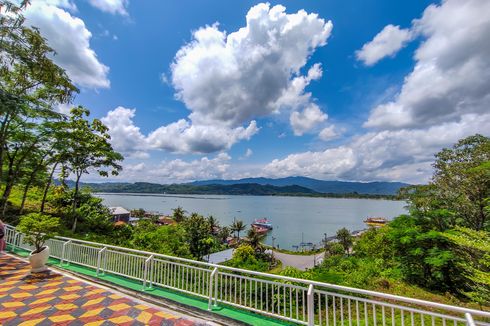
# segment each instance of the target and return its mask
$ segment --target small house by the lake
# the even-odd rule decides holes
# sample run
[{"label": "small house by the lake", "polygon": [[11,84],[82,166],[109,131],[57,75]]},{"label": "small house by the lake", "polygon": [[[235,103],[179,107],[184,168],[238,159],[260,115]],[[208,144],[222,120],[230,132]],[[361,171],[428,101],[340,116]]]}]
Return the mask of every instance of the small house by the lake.
[{"label": "small house by the lake", "polygon": [[123,222],[128,223],[130,218],[130,212],[124,208],[122,207],[109,207],[109,209],[113,217],[113,222]]}]

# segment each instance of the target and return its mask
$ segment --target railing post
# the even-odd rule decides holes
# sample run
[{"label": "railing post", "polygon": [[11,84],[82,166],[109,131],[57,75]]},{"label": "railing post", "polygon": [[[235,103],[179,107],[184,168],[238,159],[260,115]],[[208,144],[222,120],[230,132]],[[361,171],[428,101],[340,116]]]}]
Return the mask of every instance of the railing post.
[{"label": "railing post", "polygon": [[67,245],[69,245],[70,244],[72,240],[69,240],[63,243],[62,252],[60,263],[60,266],[62,266],[64,262],[67,249],[66,250]]},{"label": "railing post", "polygon": [[214,285],[214,306],[217,307],[218,288],[218,270],[216,267],[216,271]]},{"label": "railing post", "polygon": [[466,324],[468,326],[475,326],[475,323],[471,314],[467,312],[466,314],[465,312]]},{"label": "railing post", "polygon": [[208,311],[210,311],[212,310],[213,292],[213,286],[215,282],[214,281],[218,271],[219,270],[215,267],[210,275],[209,284],[209,294],[208,307]]},{"label": "railing post", "polygon": [[101,266],[101,259],[102,255],[105,251],[107,248],[108,247],[103,247],[102,249],[98,251],[97,258],[97,267],[96,276],[98,277],[100,272]]},{"label": "railing post", "polygon": [[308,322],[308,326],[313,326],[315,322],[314,307],[314,287],[311,283],[308,288],[307,297],[307,308]]},{"label": "railing post", "polygon": [[[152,269],[151,267],[153,266],[152,262],[154,257],[154,255],[150,255],[145,261],[144,266],[143,287],[143,292],[146,288],[146,287],[148,279],[148,271],[149,267],[148,267],[150,264],[150,269]],[[150,279],[150,289],[151,287],[152,282]],[[152,280],[152,277],[151,278]]]},{"label": "railing post", "polygon": [[11,245],[12,252],[15,253],[17,239],[19,234],[19,232],[14,231],[14,233]]}]

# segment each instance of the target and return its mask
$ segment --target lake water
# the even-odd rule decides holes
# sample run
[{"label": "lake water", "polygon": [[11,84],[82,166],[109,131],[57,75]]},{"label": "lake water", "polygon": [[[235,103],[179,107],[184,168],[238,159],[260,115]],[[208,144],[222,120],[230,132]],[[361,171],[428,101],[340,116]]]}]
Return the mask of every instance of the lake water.
[{"label": "lake water", "polygon": [[221,225],[230,225],[234,218],[241,219],[249,226],[255,219],[266,217],[272,222],[274,229],[267,237],[265,242],[270,245],[273,235],[276,244],[285,249],[293,249],[292,245],[297,245],[303,240],[305,242],[320,243],[325,233],[331,237],[340,228],[345,227],[352,231],[367,228],[363,221],[367,217],[378,216],[390,219],[406,212],[404,201],[397,201],[366,199],[345,199],[323,198],[264,196],[193,195],[156,195],[126,194],[97,194],[107,206],[121,206],[127,209],[133,209],[142,208],[148,211],[155,211],[170,215],[173,208],[181,206],[188,212],[196,212],[205,216],[212,215],[218,219]]}]

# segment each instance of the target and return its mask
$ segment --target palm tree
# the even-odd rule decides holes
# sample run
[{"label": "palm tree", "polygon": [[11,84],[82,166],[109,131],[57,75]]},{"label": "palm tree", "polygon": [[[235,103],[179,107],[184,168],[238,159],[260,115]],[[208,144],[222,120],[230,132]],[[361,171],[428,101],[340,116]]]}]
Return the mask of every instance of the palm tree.
[{"label": "palm tree", "polygon": [[261,252],[262,250],[261,240],[263,236],[264,235],[259,234],[253,227],[251,228],[250,228],[247,234],[247,241],[250,245],[256,252]]},{"label": "palm tree", "polygon": [[226,242],[228,237],[229,237],[231,232],[230,228],[225,226],[220,229],[217,236],[221,243],[225,243]]},{"label": "palm tree", "polygon": [[246,226],[243,222],[244,221],[238,220],[236,220],[232,223],[231,228],[232,231],[237,233],[237,237],[239,241],[240,238],[240,232],[245,230]]},{"label": "palm tree", "polygon": [[173,218],[178,224],[186,219],[185,213],[187,212],[180,206],[176,207],[178,208],[173,209]]},{"label": "palm tree", "polygon": [[216,229],[219,228],[219,224],[216,218],[213,218],[215,217],[211,215],[209,216],[208,216],[207,220],[209,224],[210,228],[210,232],[213,234],[217,233],[216,232]]}]

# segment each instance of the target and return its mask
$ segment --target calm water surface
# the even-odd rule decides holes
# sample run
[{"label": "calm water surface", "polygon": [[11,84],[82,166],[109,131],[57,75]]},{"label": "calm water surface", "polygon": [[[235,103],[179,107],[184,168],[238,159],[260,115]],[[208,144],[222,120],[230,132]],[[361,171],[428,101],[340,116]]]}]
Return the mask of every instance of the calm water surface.
[{"label": "calm water surface", "polygon": [[396,201],[365,199],[344,199],[322,198],[262,196],[187,195],[97,194],[107,206],[120,206],[130,209],[142,208],[148,211],[157,211],[161,213],[170,215],[173,208],[181,206],[188,212],[196,212],[203,215],[213,215],[219,220],[221,225],[228,225],[232,223],[234,218],[243,220],[248,226],[257,218],[267,217],[273,224],[274,230],[270,232],[265,242],[271,245],[271,236],[276,237],[275,243],[279,244],[281,248],[290,249],[301,242],[303,236],[304,242],[320,243],[325,233],[329,236],[334,235],[339,228],[345,227],[352,231],[366,228],[363,220],[369,216],[381,216],[390,219],[401,214],[406,213],[404,201]]}]

